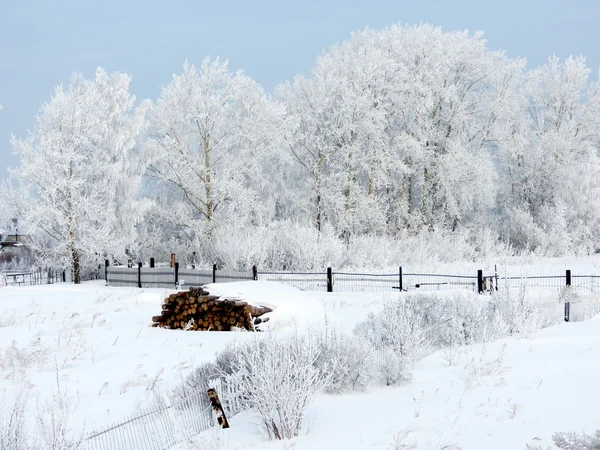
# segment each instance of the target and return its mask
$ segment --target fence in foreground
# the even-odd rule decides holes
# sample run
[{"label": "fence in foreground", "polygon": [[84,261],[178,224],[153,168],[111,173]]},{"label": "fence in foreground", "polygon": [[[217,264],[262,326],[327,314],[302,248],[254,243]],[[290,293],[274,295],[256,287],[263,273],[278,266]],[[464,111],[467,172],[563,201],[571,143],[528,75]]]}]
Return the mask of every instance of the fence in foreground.
[{"label": "fence in foreground", "polygon": [[202,432],[216,425],[214,414],[207,395],[207,390],[211,387],[216,389],[227,416],[231,417],[239,411],[234,394],[221,379],[215,379],[208,385],[194,393],[188,395],[181,401],[171,404],[166,400],[163,405],[150,409],[141,410],[135,415],[107,426],[91,434],[82,441],[82,447],[87,450],[161,450],[168,449],[180,443],[188,441]]}]

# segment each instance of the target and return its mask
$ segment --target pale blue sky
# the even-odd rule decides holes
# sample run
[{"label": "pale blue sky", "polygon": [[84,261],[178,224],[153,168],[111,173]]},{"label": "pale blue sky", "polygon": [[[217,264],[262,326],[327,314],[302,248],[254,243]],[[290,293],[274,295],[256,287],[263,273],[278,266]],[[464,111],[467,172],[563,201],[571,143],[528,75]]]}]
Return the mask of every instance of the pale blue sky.
[{"label": "pale blue sky", "polygon": [[526,57],[531,67],[543,64],[553,52],[562,57],[584,54],[595,75],[600,65],[600,0],[506,0],[502,1],[464,0],[377,0],[363,1],[329,0],[293,2],[282,0],[229,1],[157,0],[0,0],[0,102],[5,108],[0,114],[0,179],[7,175],[6,167],[19,164],[12,154],[9,141],[11,132],[22,138],[35,125],[35,116],[41,105],[49,99],[57,83],[66,82],[75,70],[91,78],[96,66],[133,75],[132,92],[139,98],[158,98],[161,86],[169,82],[173,73],[180,73],[184,59],[197,64],[207,56],[229,59],[232,70],[242,68],[268,91],[299,73],[309,74],[318,54],[333,44],[347,39],[351,32],[368,26],[376,30],[398,22],[410,24],[429,22],[448,30],[464,29],[484,31],[490,48],[506,50],[509,55]]}]

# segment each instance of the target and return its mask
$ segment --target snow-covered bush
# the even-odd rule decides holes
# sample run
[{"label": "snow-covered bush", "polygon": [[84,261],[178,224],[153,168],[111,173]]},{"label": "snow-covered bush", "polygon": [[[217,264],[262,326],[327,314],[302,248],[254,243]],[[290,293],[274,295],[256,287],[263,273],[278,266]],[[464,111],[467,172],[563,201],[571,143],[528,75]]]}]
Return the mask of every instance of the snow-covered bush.
[{"label": "snow-covered bush", "polygon": [[318,369],[315,364],[319,356],[318,346],[313,340],[296,335],[283,338],[267,335],[254,338],[247,343],[237,347],[236,357],[233,363],[234,371],[230,379],[245,406],[256,411],[260,418],[260,427],[269,439],[288,439],[298,435],[300,431],[306,408],[315,395],[329,384],[330,372]]},{"label": "snow-covered bush", "polygon": [[320,232],[313,227],[304,225],[291,221],[278,221],[265,226],[239,228],[234,226],[224,226],[215,232],[204,248],[211,250],[213,258],[220,266],[237,270],[248,270],[255,264],[264,269],[296,271],[305,270],[322,270],[329,265],[338,266],[344,265],[344,250],[342,242],[337,238],[333,229],[326,227]]},{"label": "snow-covered bush", "polygon": [[523,282],[516,291],[509,288],[500,289],[491,296],[492,310],[495,314],[499,315],[504,326],[504,334],[511,335],[516,334],[526,336],[557,321],[559,317],[556,313],[557,309],[557,301],[546,301],[543,294],[532,295],[528,293],[526,284]]},{"label": "snow-covered bush", "polygon": [[74,399],[64,393],[59,391],[47,399],[42,403],[38,403],[38,410],[36,416],[38,435],[41,439],[42,444],[41,448],[45,450],[75,450],[83,447],[82,441],[83,435],[79,436],[74,436],[74,431],[71,427],[71,421],[76,409],[76,404]]},{"label": "snow-covered bush", "polygon": [[330,373],[330,383],[326,386],[325,391],[334,394],[350,391],[363,391],[374,377],[375,368],[373,364],[374,354],[374,349],[370,342],[340,333],[333,328],[328,328],[316,334],[314,338],[319,348],[319,353],[315,366],[324,374]]},{"label": "snow-covered bush", "polygon": [[356,336],[369,342],[379,351],[384,353],[377,358],[378,370],[381,382],[387,385],[398,384],[410,379],[410,373],[413,363],[427,354],[430,348],[431,343],[427,335],[427,322],[426,309],[419,308],[416,302],[410,297],[400,297],[393,300],[384,301],[383,310],[378,314],[370,314],[366,320],[358,324],[355,330]]},{"label": "snow-covered bush", "polygon": [[598,430],[592,435],[582,434],[578,434],[574,432],[560,433],[555,433],[553,436],[554,445],[563,450],[600,450],[600,430]]},{"label": "snow-covered bush", "polygon": [[442,306],[443,315],[439,317],[437,325],[432,323],[433,329],[431,333],[435,344],[439,345],[444,348],[455,345],[463,345],[486,341],[496,334],[494,328],[493,309],[488,296],[481,296],[469,291],[457,291],[445,296],[432,296]]},{"label": "snow-covered bush", "polygon": [[25,411],[27,403],[29,390],[22,385],[19,385],[12,401],[0,399],[0,450],[26,450],[31,449],[29,435],[25,427],[26,411]]}]

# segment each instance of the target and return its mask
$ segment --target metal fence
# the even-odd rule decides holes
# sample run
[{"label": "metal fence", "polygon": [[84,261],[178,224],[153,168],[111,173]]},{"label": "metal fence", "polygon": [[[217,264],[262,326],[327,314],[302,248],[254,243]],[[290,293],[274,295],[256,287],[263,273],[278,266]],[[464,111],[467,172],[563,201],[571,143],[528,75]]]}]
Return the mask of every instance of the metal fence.
[{"label": "metal fence", "polygon": [[216,283],[250,280],[256,279],[252,271],[243,272],[237,271],[219,270],[215,267],[212,269],[202,269],[180,268],[177,263],[174,268],[168,267],[143,267],[139,265],[135,267],[106,266],[105,271],[106,284],[110,286],[123,287],[157,288],[196,287],[215,282]]},{"label": "metal fence", "polygon": [[327,291],[327,273],[323,272],[305,272],[301,273],[289,272],[258,272],[258,280],[279,282],[306,291]]},{"label": "metal fence", "polygon": [[50,269],[36,269],[38,270],[22,271],[0,271],[0,286],[25,286],[49,284],[63,282],[64,278],[64,274],[62,270]]},{"label": "metal fence", "polygon": [[186,396],[183,400],[170,404],[165,400],[164,404],[152,409],[141,410],[135,415],[109,425],[91,434],[81,442],[83,448],[89,450],[166,450],[182,442],[188,441],[202,432],[216,425],[214,414],[207,395],[207,389],[212,388],[216,389],[226,414],[229,418],[239,412],[235,395],[229,386],[220,379],[216,379],[194,393]]},{"label": "metal fence", "polygon": [[302,290],[311,291],[340,292],[386,292],[416,290],[469,289],[477,291],[478,287],[478,276],[433,274],[403,273],[401,269],[395,273],[364,273],[336,272],[329,269],[323,272],[296,273],[288,272],[258,272],[258,280],[275,281],[295,287]]},{"label": "metal fence", "polygon": [[567,270],[563,275],[521,276],[504,276],[484,274],[482,269],[470,275],[417,273],[404,273],[400,266],[396,273],[365,273],[337,272],[329,268],[322,272],[257,272],[257,279],[267,281],[275,281],[307,291],[342,292],[382,292],[405,291],[432,291],[462,289],[466,289],[478,292],[488,292],[502,288],[518,288],[525,285],[526,289],[549,292],[559,292],[569,285],[573,291],[583,293],[600,293],[600,275],[571,275],[571,271]]}]

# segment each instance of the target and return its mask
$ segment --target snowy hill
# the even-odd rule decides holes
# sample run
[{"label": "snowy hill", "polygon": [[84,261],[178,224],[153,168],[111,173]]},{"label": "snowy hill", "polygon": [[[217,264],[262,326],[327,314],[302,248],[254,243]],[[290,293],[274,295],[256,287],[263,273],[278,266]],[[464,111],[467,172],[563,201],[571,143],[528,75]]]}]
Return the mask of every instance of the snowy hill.
[{"label": "snowy hill", "polygon": [[[290,441],[268,442],[256,427],[258,419],[253,412],[242,412],[230,418],[230,430],[209,430],[198,437],[199,448],[308,449],[522,449],[528,444],[549,448],[553,433],[560,431],[593,432],[600,427],[600,419],[595,412],[600,401],[600,391],[596,388],[597,368],[600,357],[600,316],[581,323],[560,323],[560,305],[553,326],[527,335],[433,352],[416,363],[411,382],[403,386],[385,387],[372,382],[366,391],[339,395],[319,394],[308,408],[300,436]],[[40,432],[35,421],[51,412],[64,414],[70,436],[83,436],[134,413],[140,408],[154,405],[158,396],[167,394],[202,362],[210,361],[232,341],[244,342],[254,338],[254,333],[191,332],[150,328],[151,317],[159,312],[162,300],[173,291],[157,289],[110,288],[97,281],[77,286],[68,284],[0,289],[0,419],[6,416],[18,393],[27,396],[25,425],[32,436]],[[274,307],[268,329],[276,337],[294,329],[318,329],[326,324],[348,334],[371,312],[381,312],[383,301],[396,298],[400,295],[308,293],[270,282],[243,282],[211,286],[212,292],[232,297],[236,296]],[[597,311],[598,299],[590,296],[586,301],[589,311]]]}]

